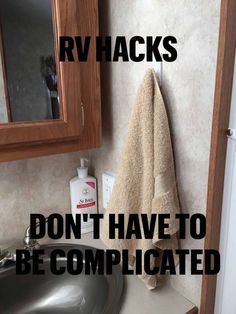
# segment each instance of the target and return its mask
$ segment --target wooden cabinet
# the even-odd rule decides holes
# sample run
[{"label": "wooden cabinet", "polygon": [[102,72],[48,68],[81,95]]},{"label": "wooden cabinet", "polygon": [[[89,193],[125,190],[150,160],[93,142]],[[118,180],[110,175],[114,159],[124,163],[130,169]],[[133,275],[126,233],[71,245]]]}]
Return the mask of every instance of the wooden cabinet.
[{"label": "wooden cabinet", "polygon": [[[29,158],[46,155],[62,153],[99,147],[101,143],[101,111],[100,88],[100,70],[99,63],[95,60],[96,55],[95,38],[98,34],[98,0],[52,0],[51,3],[55,53],[55,60],[57,76],[58,99],[60,99],[60,117],[57,119],[48,119],[37,121],[10,121],[0,124],[0,161],[5,161]],[[70,62],[67,60],[64,62],[59,62],[59,36],[80,36],[83,38],[86,36],[91,36],[91,41],[88,58],[87,62]],[[5,85],[6,99],[9,108],[10,91],[8,89],[8,71],[5,57],[7,52],[4,43],[4,28],[1,31],[1,44],[3,71]],[[32,46],[32,54],[34,54],[33,48]]]}]

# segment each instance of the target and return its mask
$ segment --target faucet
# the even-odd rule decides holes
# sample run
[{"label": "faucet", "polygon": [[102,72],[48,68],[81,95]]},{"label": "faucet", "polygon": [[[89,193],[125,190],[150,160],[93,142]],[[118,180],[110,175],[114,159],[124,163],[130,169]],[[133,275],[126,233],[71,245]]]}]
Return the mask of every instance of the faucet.
[{"label": "faucet", "polygon": [[0,269],[6,267],[8,263],[15,262],[16,260],[16,254],[7,250],[1,250],[0,248]]},{"label": "faucet", "polygon": [[[37,250],[40,246],[37,240],[36,239],[32,239],[31,236],[31,226],[28,226],[25,232],[25,236],[23,240],[24,246],[24,248],[29,250],[30,251],[31,251],[37,248]],[[35,227],[38,228],[36,227],[40,226],[40,222],[38,222]],[[45,223],[49,222],[48,221],[48,217],[46,218],[45,219]]]},{"label": "faucet", "polygon": [[[1,250],[0,251],[0,269],[3,268],[5,268],[9,263],[17,261],[16,260],[16,248],[13,249]],[[40,246],[37,240],[31,238],[31,226],[28,226],[25,231],[25,235],[23,240],[24,248],[25,249],[29,250],[31,253],[34,249],[38,249]],[[36,229],[39,225],[40,227],[40,223],[36,223]],[[48,220],[48,216],[45,220],[45,224]]]}]

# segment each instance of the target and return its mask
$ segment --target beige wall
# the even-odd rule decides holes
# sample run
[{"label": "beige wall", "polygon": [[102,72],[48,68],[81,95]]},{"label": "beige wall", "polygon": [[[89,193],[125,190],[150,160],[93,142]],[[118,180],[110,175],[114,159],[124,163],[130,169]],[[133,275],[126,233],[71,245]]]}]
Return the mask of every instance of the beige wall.
[{"label": "beige wall", "polygon": [[[148,36],[173,35],[178,39],[178,60],[172,64],[164,63],[163,70],[163,91],[171,123],[176,163],[177,177],[182,207],[183,211],[191,213],[200,212],[205,213],[206,202],[207,180],[211,121],[214,87],[219,17],[219,0],[205,0],[197,1],[181,0],[177,1],[155,0],[101,0],[100,4],[101,20],[101,34],[106,35],[124,35],[128,37],[136,35]],[[74,153],[23,161],[4,163],[0,164],[0,242],[5,242],[8,238],[21,238],[24,227],[28,224],[30,212],[38,212],[69,211],[69,190],[68,185],[69,179],[75,175],[80,153]],[[100,205],[102,200],[101,189],[101,175],[104,170],[116,171],[123,142],[129,121],[131,110],[138,84],[150,64],[120,63],[102,65],[103,123],[103,145],[101,149],[86,153],[91,159],[95,173],[99,181],[99,197]],[[199,305],[201,277],[192,276],[172,277],[172,283],[178,290],[195,303]],[[182,247],[193,248],[202,247],[202,242],[194,241],[189,238],[182,242]]]},{"label": "beige wall", "polygon": [[[176,162],[177,178],[183,212],[187,212],[191,214],[198,212],[205,213],[206,203],[208,164],[210,141],[211,119],[212,114],[217,47],[219,22],[220,0],[209,0],[193,1],[185,0],[139,0],[135,1],[119,0],[104,0],[100,2],[101,16],[101,31],[103,35],[124,35],[128,37],[139,35],[145,36],[172,35],[178,39],[178,58],[175,63],[163,63],[163,92],[171,124],[173,142]],[[93,154],[92,162],[96,168],[95,174],[101,181],[101,173],[106,170],[115,172],[121,151],[122,145],[129,121],[132,106],[138,85],[150,64],[124,63],[103,64],[102,68],[103,88],[103,127],[104,143],[102,149]],[[183,276],[173,276],[172,281],[173,286],[195,303],[199,305],[201,286],[201,277],[187,275]],[[181,243],[183,248],[202,248],[204,241],[196,241],[189,237]],[[99,191],[100,203],[102,199],[100,190]]]},{"label": "beige wall", "polygon": [[4,244],[13,244],[15,239],[23,239],[24,231],[29,223],[29,216],[30,212],[47,214],[55,212],[64,213],[70,213],[70,205],[69,180],[73,177],[77,175],[76,169],[79,164],[79,155],[89,157],[88,152],[66,154],[6,163],[0,163],[0,247]]}]

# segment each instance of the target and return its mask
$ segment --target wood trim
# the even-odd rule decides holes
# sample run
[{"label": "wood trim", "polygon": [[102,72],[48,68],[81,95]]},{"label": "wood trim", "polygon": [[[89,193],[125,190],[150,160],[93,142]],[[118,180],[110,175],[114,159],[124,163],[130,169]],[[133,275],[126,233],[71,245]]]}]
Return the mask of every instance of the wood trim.
[{"label": "wood trim", "polygon": [[[32,143],[63,140],[63,141],[80,136],[83,129],[82,123],[81,104],[81,95],[80,62],[59,62],[59,71],[58,76],[60,84],[61,104],[63,108],[63,116],[61,120],[56,120],[21,122],[14,122],[0,125],[0,145],[2,146],[19,144]],[[73,0],[52,0],[52,7],[56,37],[56,52],[55,50],[57,64],[59,60],[58,37],[66,34],[68,36],[74,36],[81,32],[81,8],[81,1]],[[86,30],[91,36],[94,36],[95,29],[90,28]],[[95,25],[92,21],[90,25]],[[90,19],[94,16],[90,15]]]},{"label": "wood trim", "polygon": [[96,51],[95,42],[95,36],[99,36],[98,0],[72,0],[80,3],[79,20],[79,26],[81,30],[81,35],[83,36],[92,34],[93,40],[91,41],[90,52],[88,60],[80,66],[81,88],[80,86],[82,100],[84,105],[84,127],[81,135],[77,138],[64,141],[56,141],[36,143],[35,144],[29,143],[22,145],[17,145],[6,147],[0,147],[0,162],[30,158],[76,151],[101,147],[102,136],[101,105],[100,76],[100,66],[99,62],[95,62],[95,55]]},{"label": "wood trim", "polygon": [[19,160],[45,156],[65,153],[91,149],[98,148],[101,146],[101,139],[100,132],[93,132],[95,133],[90,133],[89,138],[82,137],[78,139],[64,142],[44,143],[40,145],[33,145],[17,147],[12,147],[6,150],[0,150],[0,162]]},{"label": "wood trim", "polygon": [[193,308],[189,311],[184,314],[198,314],[198,309],[199,308],[195,307]]},{"label": "wood trim", "polygon": [[1,19],[0,21],[0,56],[1,60],[0,61],[2,64],[2,70],[4,87],[5,95],[6,106],[8,119],[8,122],[12,122],[13,121],[11,109],[10,104],[9,93],[7,80],[6,65],[5,60],[4,45],[2,28]]},{"label": "wood trim", "polygon": [[[214,105],[212,130],[208,186],[207,209],[206,213],[207,225],[207,231],[205,241],[205,249],[219,249],[220,231],[223,193],[225,165],[226,159],[227,140],[226,131],[228,127],[231,102],[233,75],[235,57],[236,35],[235,37],[236,21],[236,0],[221,0],[221,6],[220,27],[216,79]],[[200,314],[213,314],[214,312],[216,285],[216,281],[217,277],[212,275],[204,275],[202,282],[201,303]]]}]

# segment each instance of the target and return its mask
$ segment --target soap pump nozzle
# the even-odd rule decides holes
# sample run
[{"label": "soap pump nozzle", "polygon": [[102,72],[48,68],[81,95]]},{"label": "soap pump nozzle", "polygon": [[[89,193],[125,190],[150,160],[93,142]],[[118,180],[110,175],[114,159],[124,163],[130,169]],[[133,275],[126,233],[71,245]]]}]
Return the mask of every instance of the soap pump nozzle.
[{"label": "soap pump nozzle", "polygon": [[88,167],[86,167],[85,163],[88,162],[88,159],[84,158],[80,158],[80,167],[78,169],[78,177],[81,178],[86,178],[88,175]]}]

